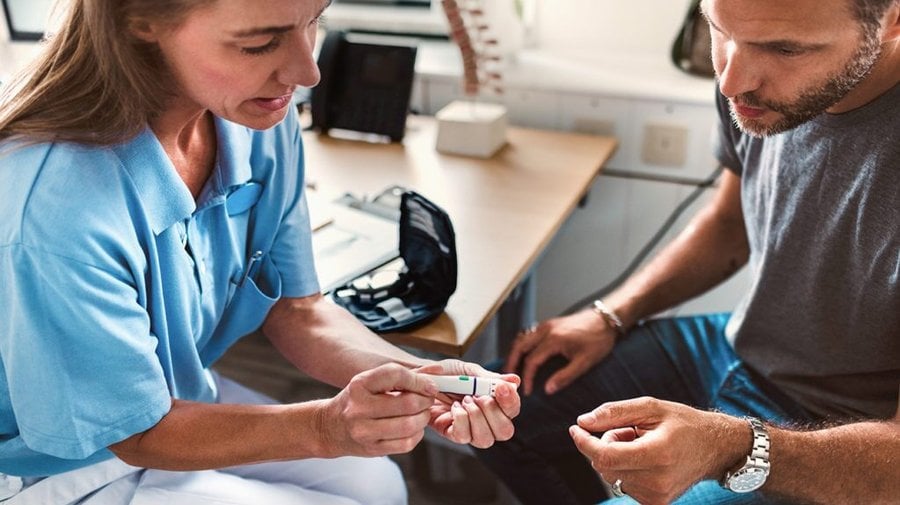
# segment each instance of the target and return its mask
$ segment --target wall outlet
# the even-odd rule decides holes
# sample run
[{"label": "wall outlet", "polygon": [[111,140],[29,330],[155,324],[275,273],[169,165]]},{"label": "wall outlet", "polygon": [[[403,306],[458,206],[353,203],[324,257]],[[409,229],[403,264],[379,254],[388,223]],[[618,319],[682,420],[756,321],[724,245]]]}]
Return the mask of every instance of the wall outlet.
[{"label": "wall outlet", "polygon": [[576,118],[573,123],[573,131],[580,133],[584,133],[608,136],[615,136],[616,130],[614,121],[610,120],[587,118]]},{"label": "wall outlet", "polygon": [[688,128],[681,126],[654,124],[646,124],[644,130],[642,151],[642,160],[648,164],[675,167],[684,167],[687,156]]}]

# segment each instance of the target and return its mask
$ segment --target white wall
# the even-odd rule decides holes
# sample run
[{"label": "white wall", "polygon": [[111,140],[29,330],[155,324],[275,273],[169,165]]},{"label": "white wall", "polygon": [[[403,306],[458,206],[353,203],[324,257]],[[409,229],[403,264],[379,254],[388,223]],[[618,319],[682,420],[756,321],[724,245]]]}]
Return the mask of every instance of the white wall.
[{"label": "white wall", "polygon": [[579,59],[591,60],[593,56],[602,53],[616,52],[624,56],[652,53],[667,55],[670,47],[690,5],[690,0],[553,0],[549,1],[538,1],[535,32],[536,43],[540,49]]},{"label": "white wall", "polygon": [[40,49],[40,44],[32,42],[11,42],[4,12],[0,8],[0,83],[5,83],[37,55]]}]

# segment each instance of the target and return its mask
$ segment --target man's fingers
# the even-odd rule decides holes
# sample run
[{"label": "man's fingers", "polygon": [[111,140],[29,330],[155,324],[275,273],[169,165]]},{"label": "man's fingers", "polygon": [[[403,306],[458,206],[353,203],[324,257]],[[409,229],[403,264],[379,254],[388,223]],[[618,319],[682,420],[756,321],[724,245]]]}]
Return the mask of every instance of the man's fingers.
[{"label": "man's fingers", "polygon": [[576,379],[585,373],[586,370],[590,367],[590,363],[586,360],[580,359],[574,359],[565,366],[557,371],[549,377],[545,384],[545,391],[549,396],[570,385]]},{"label": "man's fingers", "polygon": [[523,356],[527,355],[540,341],[542,337],[537,333],[535,328],[531,328],[521,331],[519,335],[514,341],[508,356],[503,370],[508,373],[516,373],[519,368],[520,362]]},{"label": "man's fingers", "polygon": [[584,429],[577,425],[573,425],[569,427],[569,432],[577,448],[582,454],[593,462],[600,453],[603,445],[600,440]]},{"label": "man's fingers", "polygon": [[591,432],[601,432],[625,426],[652,427],[658,423],[661,400],[649,397],[642,397],[634,399],[604,403],[592,411],[581,415],[577,420],[578,425]]},{"label": "man's fingers", "polygon": [[640,438],[629,438],[625,431],[635,432],[631,427],[619,428],[618,436],[605,437],[599,438],[577,425],[572,425],[569,430],[570,435],[579,451],[591,460],[593,467],[599,472],[615,471],[616,472],[640,470],[655,466],[648,458],[652,458],[653,449]]},{"label": "man's fingers", "polygon": [[635,427],[626,427],[622,428],[619,428],[607,431],[600,437],[601,441],[606,442],[631,442],[638,438],[637,431]]},{"label": "man's fingers", "polygon": [[522,377],[525,395],[530,395],[533,390],[534,379],[538,369],[542,365],[550,358],[559,353],[550,345],[545,343],[544,345],[540,345],[526,357],[522,372]]}]

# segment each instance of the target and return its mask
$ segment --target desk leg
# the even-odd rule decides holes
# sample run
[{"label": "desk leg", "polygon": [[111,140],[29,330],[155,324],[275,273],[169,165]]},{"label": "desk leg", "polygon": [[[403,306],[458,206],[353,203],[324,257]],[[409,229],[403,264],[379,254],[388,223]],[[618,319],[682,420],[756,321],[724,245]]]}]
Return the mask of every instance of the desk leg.
[{"label": "desk leg", "polygon": [[519,331],[536,323],[536,310],[537,292],[535,268],[532,268],[504,303],[498,312],[497,341],[496,351],[500,357],[505,357],[508,353],[512,343]]}]

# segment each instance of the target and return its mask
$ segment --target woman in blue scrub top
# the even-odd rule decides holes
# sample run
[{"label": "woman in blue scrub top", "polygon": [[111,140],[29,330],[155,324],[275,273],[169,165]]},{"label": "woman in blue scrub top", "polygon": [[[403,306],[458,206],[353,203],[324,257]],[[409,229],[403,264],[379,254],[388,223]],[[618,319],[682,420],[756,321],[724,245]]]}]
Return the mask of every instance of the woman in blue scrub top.
[{"label": "woman in blue scrub top", "polygon": [[[0,302],[0,495],[11,503],[404,503],[407,495],[397,467],[383,456],[412,450],[429,426],[454,442],[483,447],[510,437],[520,401],[513,385],[499,386],[496,397],[449,403],[417,369],[446,374],[485,374],[477,365],[451,360],[432,364],[388,344],[318,293],[304,192],[301,135],[290,97],[297,86],[312,87],[320,77],[312,54],[320,17],[329,0],[72,0],[66,19],[26,78],[0,102]],[[343,388],[334,398],[288,405],[270,405],[264,397],[209,372],[209,368],[235,340],[259,327],[281,353],[307,374]]]}]

